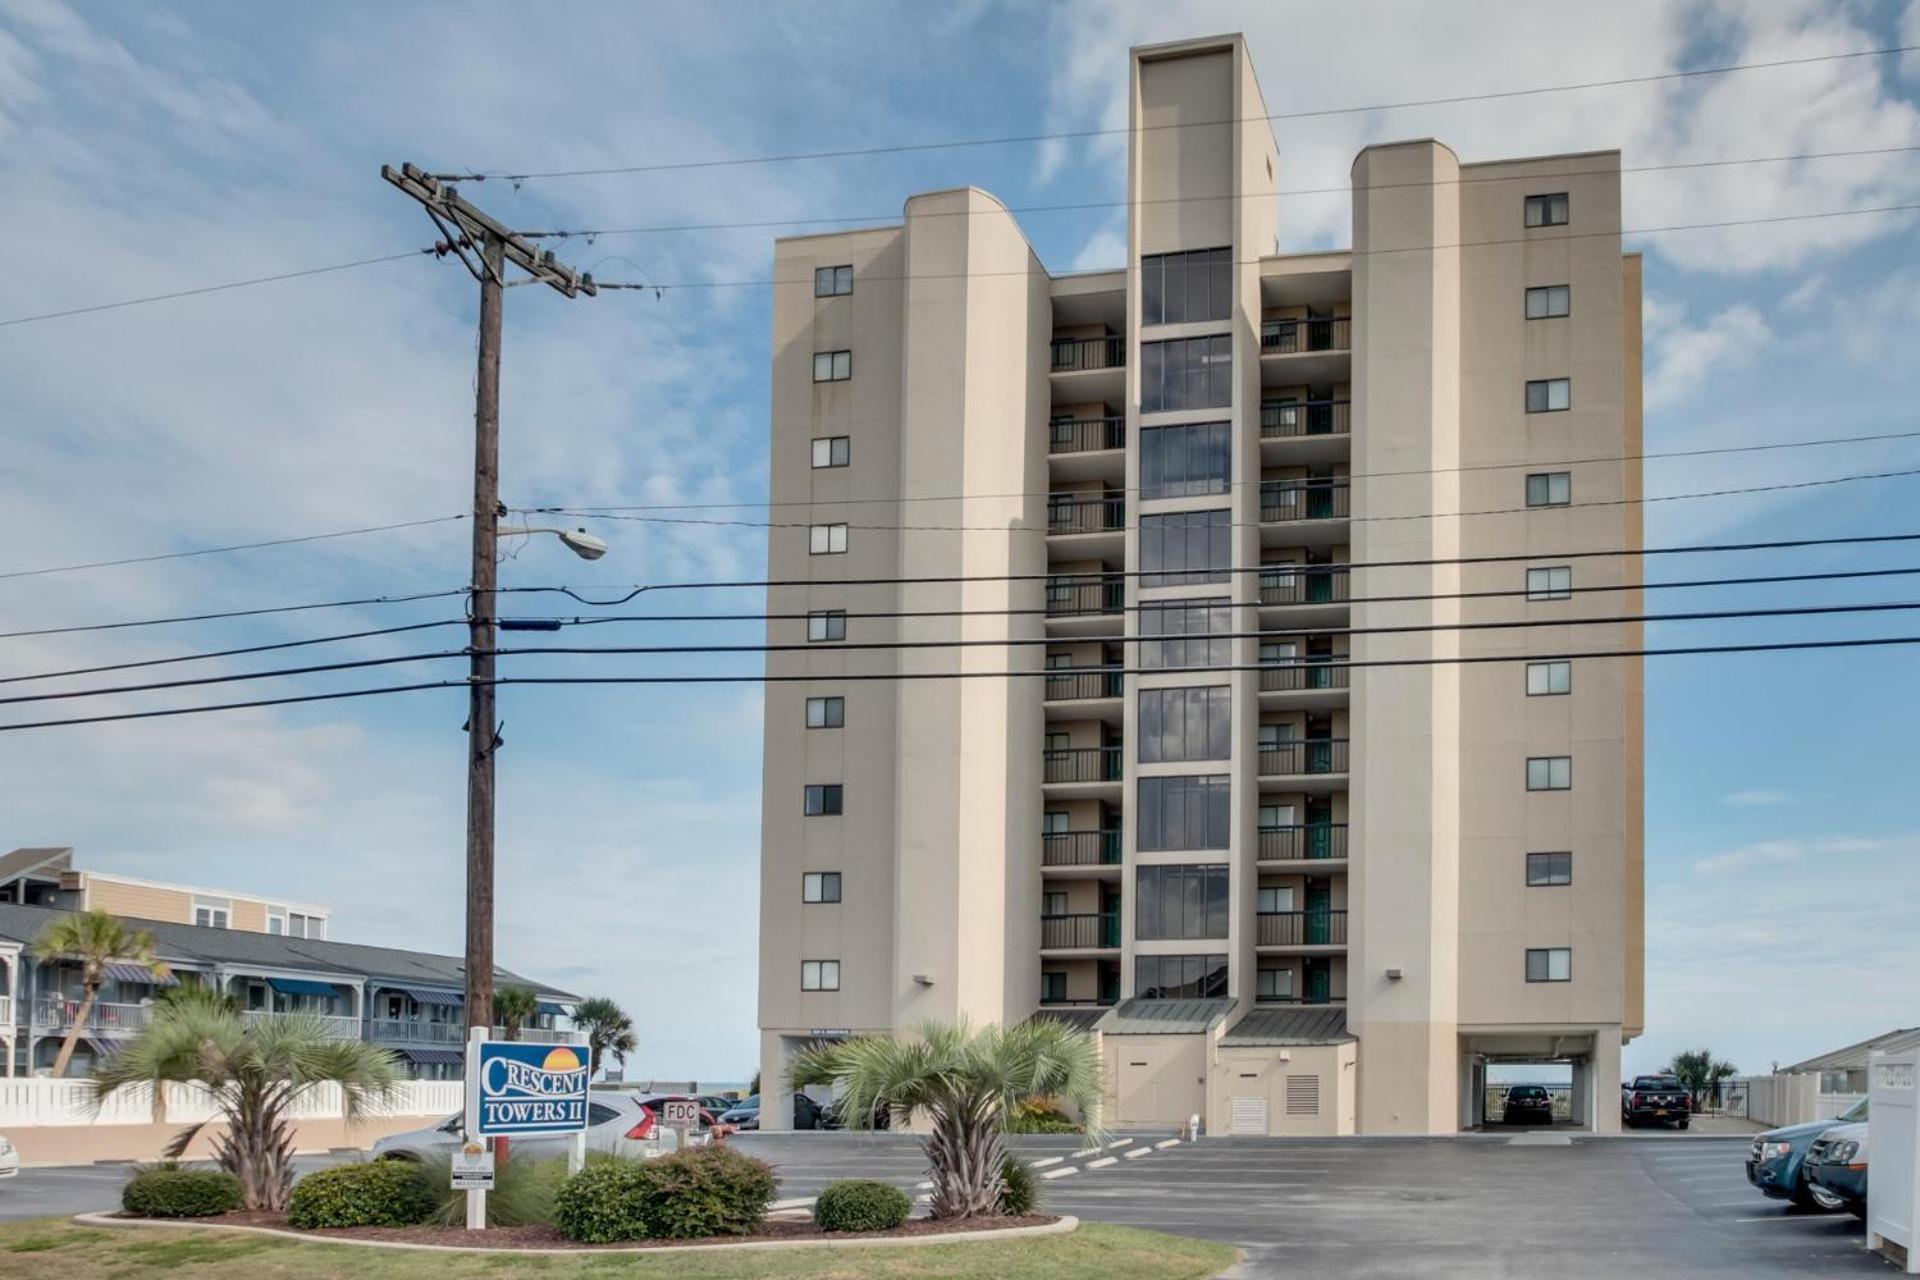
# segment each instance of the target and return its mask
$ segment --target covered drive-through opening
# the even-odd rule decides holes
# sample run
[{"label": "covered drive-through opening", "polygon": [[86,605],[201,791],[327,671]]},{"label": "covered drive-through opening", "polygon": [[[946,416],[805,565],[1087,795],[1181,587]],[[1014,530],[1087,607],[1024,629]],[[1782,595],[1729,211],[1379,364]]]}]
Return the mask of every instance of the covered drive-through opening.
[{"label": "covered drive-through opening", "polygon": [[1463,1129],[1613,1132],[1618,1130],[1619,1035],[1606,1027],[1529,1031],[1463,1032],[1460,1038],[1462,1056],[1460,1122]]}]

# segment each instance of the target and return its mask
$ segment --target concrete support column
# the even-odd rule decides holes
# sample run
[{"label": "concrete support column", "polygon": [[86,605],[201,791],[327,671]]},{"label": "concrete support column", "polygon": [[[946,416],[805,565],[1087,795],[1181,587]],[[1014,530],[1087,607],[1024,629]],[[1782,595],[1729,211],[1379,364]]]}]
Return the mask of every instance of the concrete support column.
[{"label": "concrete support column", "polygon": [[792,1091],[786,1080],[787,1039],[775,1031],[762,1034],[760,1094],[761,1100],[760,1128],[763,1132],[791,1130],[793,1116]]},{"label": "concrete support column", "polygon": [[1617,1100],[1621,1078],[1621,1028],[1617,1025],[1597,1027],[1594,1037],[1595,1048],[1588,1065],[1592,1103],[1592,1132],[1616,1134],[1620,1131],[1620,1109]]},{"label": "concrete support column", "polygon": [[1594,1095],[1594,1077],[1589,1059],[1577,1056],[1572,1063],[1570,1098],[1572,1111],[1572,1119],[1575,1124],[1585,1125],[1594,1113],[1597,1101]]}]

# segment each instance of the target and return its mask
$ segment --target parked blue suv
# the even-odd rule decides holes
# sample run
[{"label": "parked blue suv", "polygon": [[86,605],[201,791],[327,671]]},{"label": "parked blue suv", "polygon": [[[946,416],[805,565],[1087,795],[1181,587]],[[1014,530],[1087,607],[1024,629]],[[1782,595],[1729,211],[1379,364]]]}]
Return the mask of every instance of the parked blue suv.
[{"label": "parked blue suv", "polygon": [[1817,1137],[1838,1125],[1867,1122],[1869,1102],[1863,1099],[1838,1118],[1785,1127],[1761,1134],[1753,1140],[1745,1167],[1749,1181],[1769,1197],[1787,1199],[1804,1208],[1833,1211],[1845,1207],[1845,1202],[1833,1193],[1808,1181],[1805,1161],[1809,1148]]}]

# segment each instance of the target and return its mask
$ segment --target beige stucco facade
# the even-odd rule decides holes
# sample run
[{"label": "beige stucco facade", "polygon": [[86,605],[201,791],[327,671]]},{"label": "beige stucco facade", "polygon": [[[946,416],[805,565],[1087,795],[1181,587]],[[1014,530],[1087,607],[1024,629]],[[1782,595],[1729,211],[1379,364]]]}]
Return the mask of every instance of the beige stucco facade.
[{"label": "beige stucco facade", "polygon": [[[1590,620],[1640,611],[1638,559],[1607,553],[1640,546],[1640,260],[1621,251],[1617,152],[1467,165],[1431,139],[1369,147],[1354,160],[1352,249],[1276,256],[1284,166],[1244,44],[1233,36],[1133,51],[1127,269],[1050,278],[998,201],[972,188],[913,197],[900,226],[778,241],[774,309],[770,578],[770,642],[809,642],[768,656],[760,1017],[769,1128],[785,1122],[783,1062],[807,1040],[960,1016],[987,1023],[1060,1015],[1100,1034],[1112,1120],[1279,1133],[1448,1132],[1477,1122],[1485,1064],[1509,1059],[1572,1062],[1590,1123],[1610,1128],[1620,1046],[1642,1026],[1641,662],[1597,656],[1552,671],[1527,659],[1638,648],[1638,626]],[[1138,641],[1179,627],[1222,638],[1201,648]],[[808,699],[843,699],[839,724],[809,728]],[[1570,568],[1571,591],[1538,589],[1529,569]],[[1529,226],[1528,198],[1561,198]],[[838,901],[806,901],[834,873]]]}]

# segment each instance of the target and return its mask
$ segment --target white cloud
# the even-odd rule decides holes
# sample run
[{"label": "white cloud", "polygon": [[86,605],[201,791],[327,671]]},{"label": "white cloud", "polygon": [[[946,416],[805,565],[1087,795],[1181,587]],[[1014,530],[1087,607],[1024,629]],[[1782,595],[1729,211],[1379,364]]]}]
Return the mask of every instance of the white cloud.
[{"label": "white cloud", "polygon": [[1724,803],[1734,806],[1747,807],[1781,805],[1791,803],[1795,798],[1793,793],[1781,790],[1769,789],[1750,789],[1733,793],[1725,797]]},{"label": "white cloud", "polygon": [[1713,393],[1717,379],[1756,363],[1773,343],[1773,331],[1757,309],[1745,303],[1728,307],[1697,328],[1686,325],[1682,312],[1659,305],[1655,309],[1657,324],[1649,344],[1653,352],[1652,366],[1645,378],[1645,406],[1650,410],[1666,409],[1685,402],[1702,393]]},{"label": "white cloud", "polygon": [[1782,838],[1756,842],[1703,858],[1695,862],[1693,869],[1697,876],[1710,876],[1762,867],[1787,865],[1805,861],[1861,855],[1899,853],[1908,857],[1920,852],[1920,838],[1889,839],[1834,836],[1813,838]]},{"label": "white cloud", "polygon": [[1124,265],[1126,258],[1126,241],[1124,231],[1109,226],[1101,229],[1091,236],[1072,261],[1070,269],[1074,271],[1098,270],[1115,268]]}]

